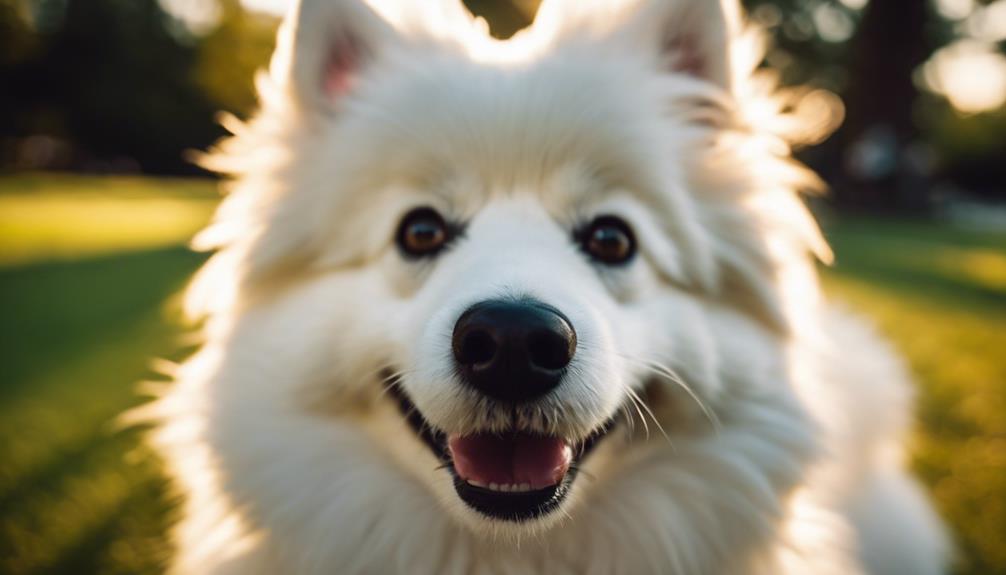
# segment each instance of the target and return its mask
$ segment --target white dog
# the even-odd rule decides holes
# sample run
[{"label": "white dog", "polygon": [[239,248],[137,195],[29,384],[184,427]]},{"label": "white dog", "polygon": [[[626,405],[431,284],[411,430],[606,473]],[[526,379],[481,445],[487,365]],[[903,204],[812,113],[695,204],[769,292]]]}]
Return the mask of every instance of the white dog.
[{"label": "white dog", "polygon": [[948,552],[940,523],[903,467],[901,437],[908,421],[909,387],[901,365],[872,332],[820,300],[811,253],[827,259],[828,249],[796,193],[817,181],[788,155],[815,98],[779,92],[752,64],[761,58],[733,0],[545,0],[534,26],[507,42],[496,41],[455,0],[301,0],[284,23],[271,69],[259,79],[262,111],[206,161],[235,180],[229,197],[198,245],[218,249],[189,290],[192,313],[206,318],[205,345],[178,373],[176,385],[146,411],[160,423],[153,438],[187,498],[173,570],[187,574],[460,574],[505,573],[688,574],[930,574],[942,572]]}]

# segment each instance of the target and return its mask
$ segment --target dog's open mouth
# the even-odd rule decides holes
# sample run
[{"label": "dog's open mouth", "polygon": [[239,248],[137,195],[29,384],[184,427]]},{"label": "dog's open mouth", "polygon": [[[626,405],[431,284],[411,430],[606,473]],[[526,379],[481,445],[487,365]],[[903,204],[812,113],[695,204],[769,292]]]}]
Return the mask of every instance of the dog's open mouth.
[{"label": "dog's open mouth", "polygon": [[572,478],[569,473],[574,457],[572,446],[562,439],[516,432],[505,435],[483,434],[450,437],[448,444],[456,490],[460,498],[476,510],[492,518],[511,520],[523,520],[533,518],[550,512],[563,500]]},{"label": "dog's open mouth", "polygon": [[413,430],[442,462],[452,475],[457,494],[469,507],[490,518],[511,521],[524,521],[545,515],[555,510],[564,499],[577,473],[577,466],[612,428],[614,420],[607,422],[583,440],[577,441],[520,430],[503,433],[477,433],[469,435],[448,435],[434,428],[426,421],[397,381],[388,381],[389,394],[397,401],[399,408]]},{"label": "dog's open mouth", "polygon": [[499,492],[525,492],[544,489],[559,484],[568,472],[572,459],[572,449],[566,441],[560,438],[536,436],[524,433],[513,433],[505,436],[493,434],[477,434],[466,436],[453,436],[449,438],[448,444],[455,471],[459,477],[470,485]]}]

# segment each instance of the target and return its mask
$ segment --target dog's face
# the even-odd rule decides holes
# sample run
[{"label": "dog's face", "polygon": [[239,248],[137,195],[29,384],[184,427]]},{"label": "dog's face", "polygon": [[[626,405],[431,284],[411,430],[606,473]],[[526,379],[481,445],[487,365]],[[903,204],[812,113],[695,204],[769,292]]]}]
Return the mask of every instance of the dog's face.
[{"label": "dog's face", "polygon": [[[380,15],[357,1],[305,0],[287,21],[272,71],[276,87],[266,89],[267,109],[253,138],[264,150],[239,149],[243,161],[274,163],[242,167],[245,179],[221,220],[248,235],[217,256],[226,275],[242,274],[231,332],[260,385],[240,384],[241,400],[292,419],[361,430],[389,464],[435,495],[446,512],[479,532],[519,534],[548,527],[591,502],[591,486],[617,480],[629,461],[684,434],[709,433],[730,370],[774,369],[781,323],[768,259],[743,212],[716,209],[755,186],[718,143],[730,90],[728,47],[730,19],[717,2],[621,2],[595,14],[576,3],[547,2],[535,28],[509,47],[447,39],[436,23],[465,18],[446,9]],[[278,438],[276,449],[303,449]]]},{"label": "dog's face", "polygon": [[[445,501],[460,500],[464,505],[449,505],[470,523],[548,521],[561,517],[582,468],[595,478],[604,473],[588,464],[596,448],[608,441],[625,442],[626,425],[660,427],[639,395],[654,394],[648,383],[687,385],[676,371],[687,362],[691,375],[704,368],[701,341],[709,337],[698,301],[662,278],[651,258],[675,248],[643,201],[571,169],[531,188],[488,193],[462,213],[448,194],[431,195],[402,214],[388,245],[387,289],[399,291],[404,300],[397,308],[399,326],[388,331],[386,385],[412,430],[444,465],[433,482],[451,484],[451,490],[438,489]],[[698,402],[714,390],[690,388]],[[711,383],[716,378],[688,378]],[[403,290],[403,277],[412,285]]]}]

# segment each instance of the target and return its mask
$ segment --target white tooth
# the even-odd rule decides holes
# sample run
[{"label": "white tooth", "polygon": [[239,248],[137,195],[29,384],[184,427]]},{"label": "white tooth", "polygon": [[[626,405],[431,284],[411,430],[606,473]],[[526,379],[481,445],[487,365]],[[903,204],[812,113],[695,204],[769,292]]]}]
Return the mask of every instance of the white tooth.
[{"label": "white tooth", "polygon": [[486,486],[485,484],[476,480],[468,480],[467,482],[471,485],[475,486],[476,487],[485,488]]},{"label": "white tooth", "polygon": [[519,487],[520,491],[524,492],[528,492],[532,489],[529,483],[522,483]]},{"label": "white tooth", "polygon": [[492,482],[488,485],[488,489],[495,491],[500,491],[501,489],[499,484]]}]

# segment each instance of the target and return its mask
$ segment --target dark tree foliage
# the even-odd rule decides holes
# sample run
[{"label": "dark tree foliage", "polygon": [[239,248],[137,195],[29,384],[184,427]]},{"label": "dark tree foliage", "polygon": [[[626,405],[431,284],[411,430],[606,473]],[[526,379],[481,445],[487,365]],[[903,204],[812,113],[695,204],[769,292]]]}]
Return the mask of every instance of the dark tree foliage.
[{"label": "dark tree foliage", "polygon": [[31,65],[37,61],[37,56],[41,48],[38,38],[28,30],[24,23],[26,7],[12,0],[0,0],[0,165],[4,164],[11,152],[12,143],[11,138],[16,134],[25,132],[26,126],[23,109],[25,99],[24,90],[24,80]]},{"label": "dark tree foliage", "polygon": [[20,117],[3,123],[4,136],[24,136],[39,132],[72,142],[71,167],[126,167],[134,161],[141,170],[154,173],[184,173],[196,170],[184,157],[185,150],[207,146],[221,133],[212,120],[214,111],[193,81],[192,73],[196,56],[195,45],[173,34],[169,20],[156,0],[42,0],[36,2],[35,31],[28,33],[40,48],[20,62],[4,67],[3,78],[10,89],[6,97],[14,101],[6,110],[16,110]]}]

